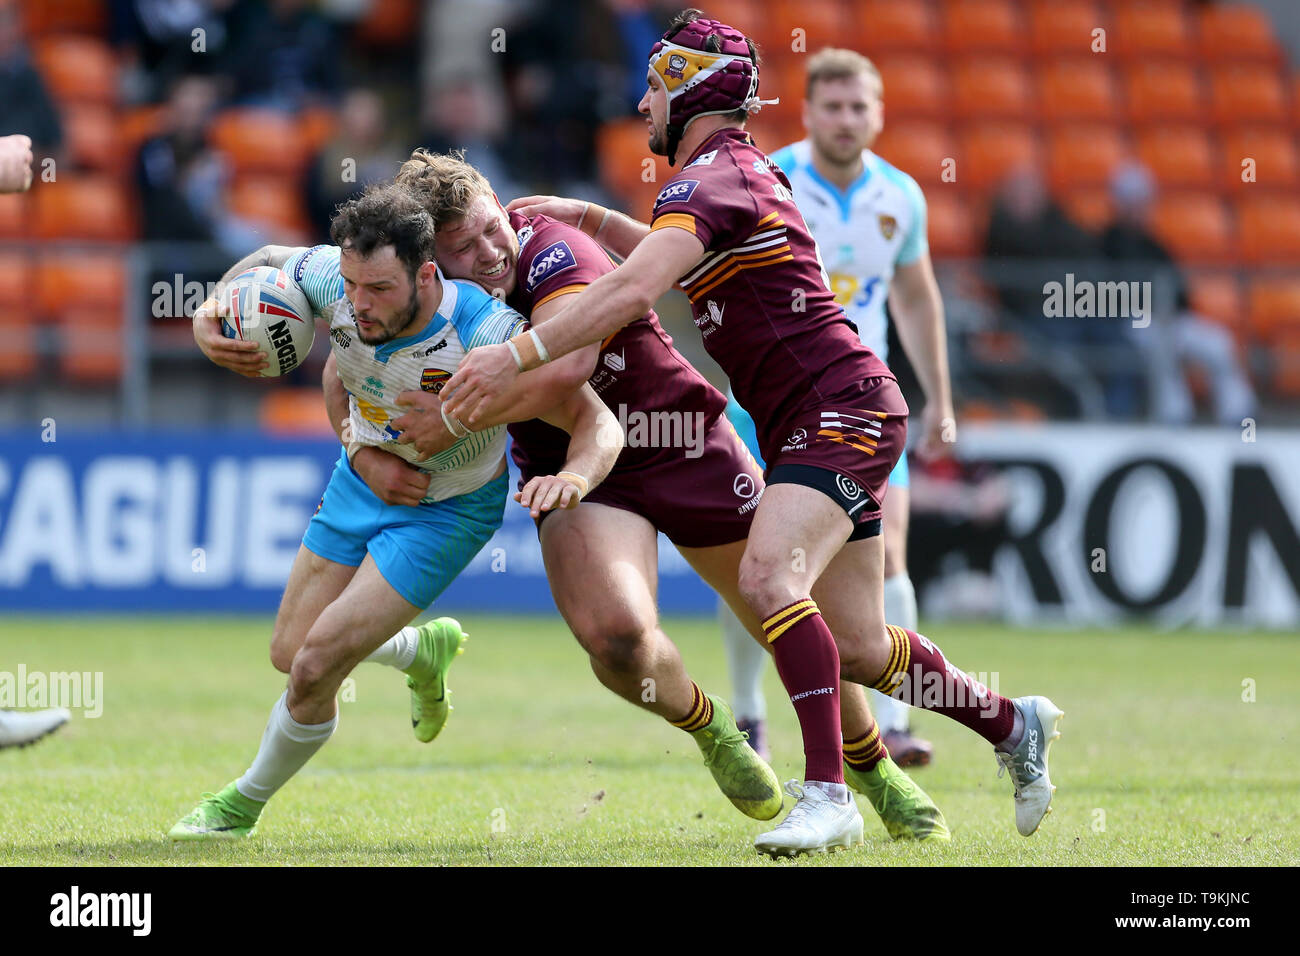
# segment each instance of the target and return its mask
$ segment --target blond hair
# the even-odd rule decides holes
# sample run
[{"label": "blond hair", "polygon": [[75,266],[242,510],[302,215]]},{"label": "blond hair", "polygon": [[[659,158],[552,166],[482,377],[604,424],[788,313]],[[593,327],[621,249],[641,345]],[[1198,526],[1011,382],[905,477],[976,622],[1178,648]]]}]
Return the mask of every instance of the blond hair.
[{"label": "blond hair", "polygon": [[860,75],[873,76],[884,88],[879,70],[869,58],[855,51],[839,48],[825,48],[813,55],[808,61],[805,94],[805,99],[811,99],[814,86],[818,81],[842,79]]},{"label": "blond hair", "polygon": [[402,164],[395,182],[410,191],[419,201],[433,218],[436,228],[441,228],[466,216],[472,203],[481,196],[494,196],[493,190],[487,179],[464,159],[464,150],[453,150],[446,154],[433,153],[421,148],[413,152],[410,159]]}]

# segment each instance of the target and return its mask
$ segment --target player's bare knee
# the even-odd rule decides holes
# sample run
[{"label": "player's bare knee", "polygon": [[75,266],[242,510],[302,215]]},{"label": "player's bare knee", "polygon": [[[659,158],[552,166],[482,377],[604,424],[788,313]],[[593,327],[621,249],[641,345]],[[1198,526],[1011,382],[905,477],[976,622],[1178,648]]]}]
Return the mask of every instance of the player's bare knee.
[{"label": "player's bare knee", "polygon": [[883,639],[883,631],[881,639],[873,640],[861,633],[836,634],[837,645],[840,661],[840,675],[842,679],[858,683],[872,683],[884,669],[889,651],[888,641]]},{"label": "player's bare knee", "polygon": [[299,694],[310,694],[329,680],[337,665],[335,649],[325,640],[313,640],[313,635],[309,634],[307,639],[293,657],[289,671],[291,684]]},{"label": "player's bare knee", "polygon": [[622,675],[632,674],[645,670],[644,665],[648,643],[646,631],[642,628],[633,626],[607,631],[598,639],[591,642],[588,648],[590,656],[608,671]]},{"label": "player's bare knee", "polygon": [[807,595],[807,591],[800,588],[798,582],[788,566],[758,557],[752,558],[747,554],[740,564],[738,587],[741,595],[748,605],[760,618]]}]

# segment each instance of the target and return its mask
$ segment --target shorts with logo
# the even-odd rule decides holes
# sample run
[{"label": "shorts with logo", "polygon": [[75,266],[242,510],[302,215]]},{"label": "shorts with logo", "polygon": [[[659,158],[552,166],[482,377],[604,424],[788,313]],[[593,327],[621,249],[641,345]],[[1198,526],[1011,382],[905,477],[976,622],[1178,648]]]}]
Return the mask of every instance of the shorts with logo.
[{"label": "shorts with logo", "polygon": [[[596,503],[641,515],[678,547],[697,548],[718,546],[746,539],[764,487],[763,472],[728,420],[721,415],[708,427],[697,457],[687,457],[689,449],[671,448],[644,466],[625,470],[616,469],[582,501]],[[538,521],[539,525],[551,513],[544,513]],[[524,473],[524,483],[533,476]]]},{"label": "shorts with logo", "polygon": [[340,456],[317,511],[304,534],[303,545],[317,556],[356,568],[369,552],[382,576],[407,602],[422,609],[430,606],[491,538],[502,523],[508,488],[508,475],[504,473],[474,491],[440,501],[415,506],[389,505],[379,499],[356,473],[344,453]]},{"label": "shorts with logo", "polygon": [[865,381],[860,388],[794,414],[781,426],[778,450],[768,462],[767,484],[794,483],[820,490],[841,505],[854,523],[849,541],[872,537],[880,533],[883,501],[890,477],[905,449],[908,409],[895,380],[882,378]]}]

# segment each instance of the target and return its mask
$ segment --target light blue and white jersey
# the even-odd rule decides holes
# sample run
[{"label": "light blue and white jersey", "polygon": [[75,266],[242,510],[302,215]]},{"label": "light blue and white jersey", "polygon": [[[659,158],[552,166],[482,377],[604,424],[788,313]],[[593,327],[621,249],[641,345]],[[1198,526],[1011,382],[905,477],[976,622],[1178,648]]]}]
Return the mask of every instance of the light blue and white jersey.
[{"label": "light blue and white jersey", "polygon": [[863,152],[864,172],[845,192],[825,179],[813,166],[811,141],[803,140],[778,150],[772,157],[789,179],[795,201],[818,246],[834,295],[856,327],[864,344],[887,363],[885,304],[895,268],[917,261],[928,249],[925,198],[914,180],[867,149]]},{"label": "light blue and white jersey", "polygon": [[420,389],[436,393],[449,380],[468,351],[479,346],[502,343],[528,326],[522,316],[472,282],[448,279],[439,273],[443,295],[434,317],[420,332],[371,347],[361,341],[339,269],[340,251],[337,246],[323,245],[297,251],[282,268],[300,285],[315,312],[329,323],[332,348],[343,383],[348,392],[353,441],[384,448],[430,474],[425,502],[440,501],[476,490],[493,477],[503,458],[507,439],[505,426],[490,427],[462,438],[447,450],[423,459],[411,444],[401,444],[390,422],[409,410],[394,404],[399,392]]}]

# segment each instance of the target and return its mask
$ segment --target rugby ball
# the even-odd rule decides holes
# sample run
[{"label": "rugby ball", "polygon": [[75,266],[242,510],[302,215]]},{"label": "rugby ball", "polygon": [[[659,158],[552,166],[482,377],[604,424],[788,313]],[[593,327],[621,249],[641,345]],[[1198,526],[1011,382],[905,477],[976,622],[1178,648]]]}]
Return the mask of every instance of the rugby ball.
[{"label": "rugby ball", "polygon": [[239,274],[227,285],[222,298],[226,313],[222,318],[225,337],[257,342],[268,357],[269,365],[260,373],[264,377],[279,377],[295,369],[307,355],[314,341],[315,325],[310,303],[301,289],[288,274],[274,267],[260,266]]}]

